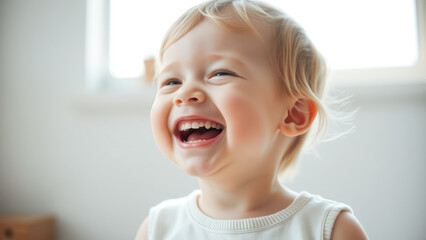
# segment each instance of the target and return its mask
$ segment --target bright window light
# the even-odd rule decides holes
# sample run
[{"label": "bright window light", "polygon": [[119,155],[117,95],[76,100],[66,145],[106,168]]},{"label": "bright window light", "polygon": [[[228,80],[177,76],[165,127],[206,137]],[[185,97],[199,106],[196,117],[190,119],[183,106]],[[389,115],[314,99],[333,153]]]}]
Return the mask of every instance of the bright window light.
[{"label": "bright window light", "polygon": [[161,0],[151,1],[129,0],[110,0],[110,23],[109,64],[111,73],[114,77],[121,78],[128,78],[137,77],[141,75],[143,71],[143,60],[148,56],[157,55],[162,39],[170,25],[185,11],[189,8],[203,1],[199,0],[191,0],[167,1]]},{"label": "bright window light", "polygon": [[[268,0],[269,3],[280,8],[289,14],[304,27],[318,49],[323,53],[332,69],[376,68],[387,67],[402,67],[415,65],[418,59],[417,34],[415,0],[356,0],[351,1],[331,0]],[[159,0],[149,2],[137,0],[110,0],[110,28],[109,51],[109,67],[112,75],[117,78],[132,78],[140,76],[143,72],[143,61],[145,57],[157,54],[163,37],[168,28],[178,16],[190,7],[202,1],[198,0],[163,1]]]}]

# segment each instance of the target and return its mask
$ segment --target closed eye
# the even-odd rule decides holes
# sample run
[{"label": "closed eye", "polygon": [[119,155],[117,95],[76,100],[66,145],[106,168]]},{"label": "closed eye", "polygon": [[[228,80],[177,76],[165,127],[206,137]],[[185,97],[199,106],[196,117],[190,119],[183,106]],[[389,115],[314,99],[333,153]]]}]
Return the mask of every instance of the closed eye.
[{"label": "closed eye", "polygon": [[175,79],[173,79],[165,81],[163,85],[166,86],[178,85],[182,83],[180,81]]},{"label": "closed eye", "polygon": [[234,73],[230,71],[219,70],[219,71],[214,72],[212,75],[212,77],[230,76],[235,76],[235,73]]}]

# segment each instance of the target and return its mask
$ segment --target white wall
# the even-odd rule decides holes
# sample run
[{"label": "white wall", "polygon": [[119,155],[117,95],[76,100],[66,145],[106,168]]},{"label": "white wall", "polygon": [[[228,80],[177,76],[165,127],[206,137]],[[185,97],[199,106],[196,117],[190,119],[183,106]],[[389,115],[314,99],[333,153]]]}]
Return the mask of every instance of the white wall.
[{"label": "white wall", "polygon": [[424,202],[426,195],[426,177],[424,173],[426,169],[426,86],[415,86],[379,87],[359,89],[348,89],[354,94],[352,107],[360,107],[355,117],[355,132],[336,141],[320,145],[318,151],[320,158],[316,157],[312,154],[305,154],[300,167],[300,172],[291,185],[297,189],[305,189],[348,204],[353,208],[356,216],[360,219],[371,239],[424,239],[426,232],[424,225],[426,221],[426,209]]},{"label": "white wall", "polygon": [[[132,239],[140,223],[147,213],[149,207],[163,199],[185,195],[197,186],[196,180],[188,177],[162,157],[152,140],[148,113],[150,100],[136,94],[129,96],[123,95],[91,96],[84,93],[85,25],[85,0],[45,0],[30,1],[20,0],[0,0],[0,213],[52,213],[58,218],[58,240]],[[373,87],[350,88],[346,90],[355,95],[353,106],[361,108],[355,118],[356,132],[335,142],[321,145],[318,149],[321,159],[309,153],[303,155],[299,175],[289,185],[296,190],[307,190],[351,205],[372,239],[422,239],[425,235],[426,209],[424,202],[426,195],[426,148],[426,84],[421,86]]]}]

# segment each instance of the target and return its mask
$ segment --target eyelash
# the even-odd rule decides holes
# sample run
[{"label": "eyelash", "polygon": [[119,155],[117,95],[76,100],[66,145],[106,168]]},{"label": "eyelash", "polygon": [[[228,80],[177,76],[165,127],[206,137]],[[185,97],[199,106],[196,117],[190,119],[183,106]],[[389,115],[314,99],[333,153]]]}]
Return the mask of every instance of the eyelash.
[{"label": "eyelash", "polygon": [[165,81],[163,85],[164,86],[168,86],[181,84],[181,82],[179,80],[175,79],[171,79],[166,81]]},{"label": "eyelash", "polygon": [[235,76],[236,74],[230,71],[224,70],[220,70],[213,72],[213,73],[211,77],[215,77],[228,76]]},{"label": "eyelash", "polygon": [[[228,76],[235,76],[237,75],[233,72],[226,70],[216,70],[218,71],[213,72],[209,78],[217,77]],[[168,86],[177,85],[181,84],[181,81],[176,79],[170,79],[163,82],[162,86]]]}]

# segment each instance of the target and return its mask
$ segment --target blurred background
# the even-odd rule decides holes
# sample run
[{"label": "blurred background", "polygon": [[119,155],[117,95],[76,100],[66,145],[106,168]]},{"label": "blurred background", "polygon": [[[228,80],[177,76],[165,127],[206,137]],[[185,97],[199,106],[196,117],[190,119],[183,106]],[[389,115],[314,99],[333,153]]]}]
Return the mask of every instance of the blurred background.
[{"label": "blurred background", "polygon": [[[105,26],[96,28],[96,24],[110,14],[90,15],[92,10],[109,9],[107,1],[61,0],[0,0],[0,214],[53,214],[57,220],[57,240],[133,239],[140,224],[147,214],[150,207],[165,199],[184,196],[197,187],[197,180],[187,176],[161,155],[152,138],[149,117],[150,106],[155,94],[155,88],[142,82],[141,78],[121,78],[102,72],[107,68],[102,51],[110,48],[102,39],[112,33]],[[355,132],[335,141],[319,145],[315,152],[309,151],[302,155],[298,175],[287,185],[297,191],[306,190],[350,205],[372,239],[425,239],[426,208],[424,201],[426,194],[426,80],[424,16],[417,15],[416,35],[415,62],[408,66],[363,70],[333,71],[334,91],[352,95],[351,109],[359,109],[354,118]],[[414,1],[418,13],[425,13],[424,1]],[[397,51],[388,47],[390,53]],[[338,78],[346,79],[339,83]]]}]

